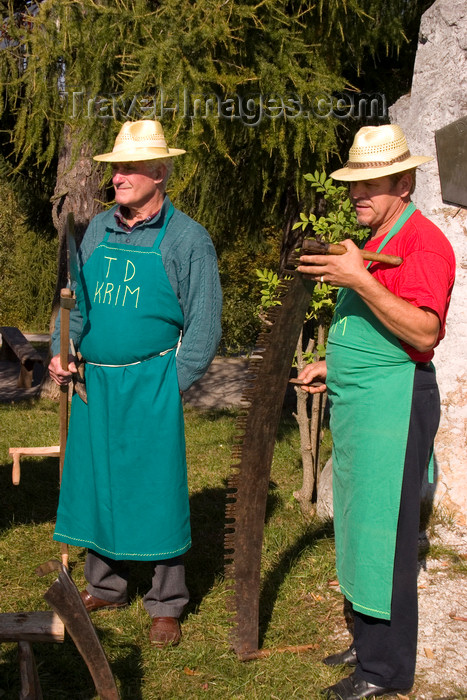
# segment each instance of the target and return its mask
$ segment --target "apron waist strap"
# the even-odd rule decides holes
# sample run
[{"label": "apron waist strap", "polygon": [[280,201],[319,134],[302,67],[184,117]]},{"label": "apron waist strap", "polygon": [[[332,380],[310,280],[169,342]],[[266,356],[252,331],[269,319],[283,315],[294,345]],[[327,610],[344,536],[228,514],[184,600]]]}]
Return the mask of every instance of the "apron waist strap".
[{"label": "apron waist strap", "polygon": [[180,332],[180,336],[178,341],[176,345],[171,348],[165,350],[161,352],[144,359],[137,361],[129,363],[119,364],[111,364],[99,363],[85,360],[86,364],[96,366],[116,368],[123,367],[127,367],[137,365],[155,358],[156,357],[161,357],[175,350],[177,355],[181,342],[182,331]]}]

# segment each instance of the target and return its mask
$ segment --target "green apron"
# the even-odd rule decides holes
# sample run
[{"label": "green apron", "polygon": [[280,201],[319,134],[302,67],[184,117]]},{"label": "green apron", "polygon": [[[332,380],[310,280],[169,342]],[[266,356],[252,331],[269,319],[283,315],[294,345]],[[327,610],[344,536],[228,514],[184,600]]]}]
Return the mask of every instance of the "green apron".
[{"label": "green apron", "polygon": [[183,315],[164,268],[159,247],[174,209],[172,205],[152,248],[108,243],[109,231],[81,270],[76,297],[83,317],[83,330],[80,349],[86,361],[87,406],[76,394],[73,398],[68,441],[54,539],[94,550],[112,559],[154,560],[172,558],[186,552],[191,544],[183,414],[176,369],[176,353],[183,326]]},{"label": "green apron", "polygon": [[[327,383],[331,413],[331,430],[333,437],[333,490],[337,572],[341,590],[357,611],[382,619],[390,619],[394,559],[401,490],[411,408],[415,363],[402,348],[398,339],[383,326],[357,294],[352,289],[340,289],[327,344]],[[412,204],[406,209],[378,248],[378,253],[401,228],[415,210]]]}]

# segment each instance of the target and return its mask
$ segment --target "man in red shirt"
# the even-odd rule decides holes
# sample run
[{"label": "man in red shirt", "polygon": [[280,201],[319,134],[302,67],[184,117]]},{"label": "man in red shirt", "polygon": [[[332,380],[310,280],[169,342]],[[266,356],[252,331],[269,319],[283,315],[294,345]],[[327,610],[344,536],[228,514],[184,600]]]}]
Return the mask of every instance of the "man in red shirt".
[{"label": "man in red shirt", "polygon": [[366,264],[352,240],[343,241],[348,253],[342,256],[303,255],[298,270],[313,279],[340,287],[334,316],[329,332],[326,360],[308,365],[298,377],[308,383],[321,378],[325,387],[302,387],[310,393],[328,390],[333,438],[333,489],[337,571],[341,590],[354,608],[354,639],[349,649],[324,659],[327,665],[348,664],[355,667],[354,673],[322,691],[329,698],[347,700],[392,694],[410,689],[414,681],[417,640],[417,570],[421,483],[430,457],[439,421],[440,403],[432,359],[433,350],[444,336],[446,317],[455,275],[455,258],[451,247],[444,234],[418,211],[410,200],[415,184],[415,168],[432,158],[411,155],[403,132],[397,125],[363,128],[356,134],[346,166],[330,176],[350,183],[350,196],[360,224],[371,229],[365,249],[400,256],[404,261],[398,268],[380,263]]}]

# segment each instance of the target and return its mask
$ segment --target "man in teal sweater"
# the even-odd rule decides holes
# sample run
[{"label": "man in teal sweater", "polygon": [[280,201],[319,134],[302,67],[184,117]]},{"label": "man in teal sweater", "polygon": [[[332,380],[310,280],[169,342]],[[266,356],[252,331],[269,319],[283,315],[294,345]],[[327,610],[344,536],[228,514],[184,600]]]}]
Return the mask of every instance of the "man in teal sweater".
[{"label": "man in teal sweater", "polygon": [[[87,404],[77,394],[73,397],[68,439],[54,540],[89,548],[84,572],[89,586],[80,594],[88,611],[121,607],[127,604],[128,561],[135,560],[151,561],[155,565],[151,588],[143,602],[152,620],[150,639],[155,646],[177,645],[181,637],[179,619],[188,600],[182,556],[191,545],[182,402],[181,394],[206,372],[220,341],[221,294],[215,250],[206,229],[175,208],[164,191],[172,169],[172,158],[186,151],[168,148],[160,123],[150,120],[124,123],[111,152],[96,156],[95,160],[112,163],[116,206],[92,219],[78,253],[77,307],[71,314],[70,335],[85,360]],[[59,354],[59,319],[52,338],[53,357],[48,370],[58,384],[68,383],[76,368],[71,357],[68,371],[61,368]]]}]

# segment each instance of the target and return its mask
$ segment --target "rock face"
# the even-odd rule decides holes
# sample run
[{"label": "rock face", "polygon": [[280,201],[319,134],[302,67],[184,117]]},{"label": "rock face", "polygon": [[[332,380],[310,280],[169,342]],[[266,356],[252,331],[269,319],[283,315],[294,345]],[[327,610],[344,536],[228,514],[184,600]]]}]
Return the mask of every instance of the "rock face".
[{"label": "rock face", "polygon": [[[435,503],[453,513],[461,524],[467,523],[467,321],[467,209],[446,204],[442,200],[437,163],[436,159],[417,170],[417,186],[413,199],[422,212],[443,230],[453,246],[457,261],[456,281],[450,307],[446,336],[435,352],[435,361],[442,402],[442,418],[435,445],[435,456],[438,480],[435,495]],[[464,0],[437,0],[422,17],[411,92],[397,101],[389,111],[391,121],[400,125],[406,134],[412,154],[436,155],[435,131],[461,118],[465,128],[459,131],[459,138],[467,139],[467,5]]]},{"label": "rock face", "polygon": [[320,475],[318,487],[317,510],[317,516],[323,520],[333,518],[333,504],[332,481],[332,457],[326,463]]}]

